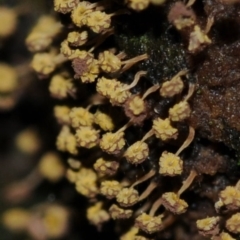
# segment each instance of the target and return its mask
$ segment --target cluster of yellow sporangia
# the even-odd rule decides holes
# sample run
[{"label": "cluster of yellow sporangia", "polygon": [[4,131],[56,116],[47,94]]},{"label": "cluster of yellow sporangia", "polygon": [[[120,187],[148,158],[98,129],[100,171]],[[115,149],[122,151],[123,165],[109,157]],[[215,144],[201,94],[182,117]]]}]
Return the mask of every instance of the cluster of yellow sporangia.
[{"label": "cluster of yellow sporangia", "polygon": [[184,2],[178,1],[176,2],[172,5],[168,15],[168,20],[171,24],[175,25],[174,26],[181,34],[185,36],[185,39],[189,39],[188,45],[188,49],[191,53],[195,53],[200,51],[202,50],[208,45],[212,42],[207,35],[210,30],[212,25],[213,25],[213,18],[209,18],[207,24],[206,28],[204,30],[199,26],[200,22],[197,18],[196,14],[194,12],[190,7],[194,4],[195,0],[189,0],[187,4],[182,3]]},{"label": "cluster of yellow sporangia", "polygon": [[[49,89],[51,96],[59,99],[78,98],[78,89],[86,84],[92,88],[91,96],[86,96],[84,105],[78,102],[76,106],[65,104],[54,107],[54,114],[61,127],[56,144],[59,150],[75,156],[68,159],[69,167],[66,176],[80,194],[90,199],[95,203],[87,209],[87,217],[91,223],[100,228],[102,224],[110,219],[120,219],[135,218],[135,225],[120,239],[146,239],[141,233],[151,234],[160,231],[165,228],[170,218],[186,212],[189,204],[180,196],[190,186],[197,174],[193,169],[178,191],[161,192],[155,201],[148,197],[158,186],[155,176],[172,177],[181,175],[183,171],[183,161],[180,156],[181,152],[188,147],[194,137],[194,129],[190,127],[187,138],[175,153],[165,150],[159,153],[158,167],[144,174],[140,174],[134,183],[129,179],[127,172],[122,180],[118,173],[126,160],[133,167],[147,161],[149,156],[149,146],[147,140],[151,138],[166,144],[170,141],[178,138],[179,132],[177,124],[183,122],[191,115],[189,100],[194,91],[194,84],[184,85],[183,78],[187,79],[187,71],[183,70],[161,84],[153,85],[143,92],[137,93],[131,90],[146,76],[147,72],[138,70],[131,83],[125,83],[122,79],[122,73],[126,71],[139,61],[143,61],[149,57],[145,54],[126,60],[126,54],[115,49],[102,49],[102,42],[115,32],[110,19],[117,14],[124,14],[125,9],[111,14],[105,12],[106,6],[101,2],[91,3],[86,1],[70,0],[54,0],[54,8],[58,13],[67,14],[71,17],[72,23],[67,27],[68,33],[58,49],[45,44],[44,51],[35,54],[32,64],[33,69],[37,72],[40,77],[51,77]],[[152,114],[152,107],[149,101],[151,94],[157,95],[160,99],[168,98],[179,99],[169,110],[165,119]],[[126,132],[129,128],[143,126],[147,119],[150,128],[141,139],[137,140],[129,146],[127,142]],[[126,124],[121,127],[116,122],[113,115],[105,109],[113,108],[113,106],[124,113]],[[105,202],[96,200],[101,194],[112,201],[110,206]],[[64,62],[70,62],[74,72],[74,77],[65,67]],[[128,1],[129,6],[141,6],[144,1]],[[91,149],[91,160],[86,164],[86,155],[87,149]],[[138,185],[149,182],[145,190],[138,191]],[[181,96],[184,88],[188,88],[187,96]],[[49,38],[54,38],[58,35],[55,30]],[[165,210],[159,214],[161,205]],[[160,5],[161,1],[152,1]],[[84,156],[80,155],[83,150],[85,152]],[[140,206],[141,201],[141,207],[137,210],[132,210]],[[211,230],[215,227],[214,223]]]},{"label": "cluster of yellow sporangia", "polygon": [[[225,222],[225,228],[231,233],[235,234],[239,234],[240,232],[240,213],[235,211],[239,210],[240,206],[240,182],[239,180],[235,186],[228,186],[219,193],[219,199],[215,204],[215,206],[216,212],[220,214],[222,211],[222,209],[225,209],[225,213],[229,215],[233,212],[232,216],[228,217],[228,218]],[[230,234],[223,231],[220,233],[221,228],[219,224],[221,219],[223,221],[220,216],[209,217],[197,221],[197,227],[199,231],[200,234],[207,237],[211,237],[211,239],[216,240],[233,240],[236,238],[233,238]]]}]

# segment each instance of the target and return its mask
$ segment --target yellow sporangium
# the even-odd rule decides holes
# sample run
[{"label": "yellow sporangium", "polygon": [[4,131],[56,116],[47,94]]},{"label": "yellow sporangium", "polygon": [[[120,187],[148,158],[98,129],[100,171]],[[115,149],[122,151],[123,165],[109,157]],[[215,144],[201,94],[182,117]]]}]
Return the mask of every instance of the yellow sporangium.
[{"label": "yellow sporangium", "polygon": [[94,115],[94,123],[99,125],[102,130],[106,131],[110,131],[114,130],[114,128],[115,126],[113,121],[111,117],[107,114],[98,110]]},{"label": "yellow sporangium", "polygon": [[99,141],[99,131],[94,129],[94,128],[87,126],[86,127],[82,126],[78,128],[76,132],[76,139],[78,146],[87,148],[91,148],[97,145]]},{"label": "yellow sporangium", "polygon": [[73,55],[74,51],[74,50],[71,49],[67,40],[65,40],[61,43],[60,48],[60,53],[64,55],[65,57],[69,59]]},{"label": "yellow sporangium", "polygon": [[100,141],[100,148],[104,151],[110,154],[115,154],[113,155],[120,153],[120,152],[123,148],[125,144],[124,136],[124,132],[122,132],[110,133],[110,132],[103,135]]},{"label": "yellow sporangium", "polygon": [[155,134],[157,138],[159,138],[164,141],[171,139],[176,139],[178,135],[178,130],[175,128],[171,126],[170,119],[168,118],[164,119],[164,120],[160,118],[156,118],[158,119],[153,120],[153,127],[152,127]]},{"label": "yellow sporangium", "polygon": [[105,97],[110,98],[110,95],[112,91],[114,91],[115,86],[120,83],[115,79],[110,79],[103,77],[101,78],[99,78],[96,85],[96,91],[100,94]]},{"label": "yellow sporangium", "polygon": [[162,195],[162,203],[166,209],[170,211],[175,214],[181,214],[185,212],[186,212],[188,205],[184,200],[180,199],[178,195],[173,192],[167,192]]},{"label": "yellow sporangium", "polygon": [[159,173],[163,175],[170,176],[174,176],[179,175],[182,173],[183,169],[183,161],[176,155],[172,153],[165,151],[164,151],[161,156],[159,160],[159,167],[160,165]]},{"label": "yellow sporangium", "polygon": [[71,79],[67,79],[61,75],[59,74],[52,76],[49,87],[49,89],[51,96],[58,99],[63,99],[68,97],[68,95],[74,96],[75,92],[76,94],[76,89]]},{"label": "yellow sporangium", "polygon": [[96,171],[100,174],[104,176],[109,176],[114,175],[117,171],[119,167],[119,163],[116,161],[109,161],[102,159],[104,158],[100,158],[98,159],[97,159],[93,166]]},{"label": "yellow sporangium", "polygon": [[76,155],[78,152],[76,139],[74,135],[75,134],[72,134],[69,127],[65,125],[66,126],[63,126],[60,132],[57,137],[56,144],[57,148],[59,151],[68,152],[71,154]]},{"label": "yellow sporangium", "polygon": [[72,63],[72,67],[73,67],[75,73],[74,78],[79,78],[81,77],[83,73],[87,73],[89,69],[90,65],[93,61],[94,59],[93,55],[85,51],[84,51],[77,50],[73,52],[73,53],[69,58],[73,59]]},{"label": "yellow sporangium", "polygon": [[15,143],[18,149],[22,152],[26,154],[36,154],[41,148],[41,141],[39,135],[34,128],[28,128],[26,129],[25,129],[18,134],[15,139]]},{"label": "yellow sporangium", "polygon": [[144,142],[138,141],[136,142],[128,148],[124,154],[125,158],[126,156],[127,161],[131,163],[132,164],[137,164],[135,165],[142,163],[144,161],[145,161],[149,154],[149,150],[148,145]]},{"label": "yellow sporangium", "polygon": [[70,32],[67,37],[67,40],[70,45],[75,47],[84,45],[88,40],[88,32],[86,31],[79,32],[73,31],[74,32]]},{"label": "yellow sporangium", "polygon": [[118,194],[122,188],[121,184],[118,181],[114,180],[110,181],[106,180],[104,181],[102,181],[101,184],[100,189],[100,193],[106,197],[106,198],[111,199],[115,198]]},{"label": "yellow sporangium", "polygon": [[5,7],[0,7],[0,22],[5,23],[0,25],[0,39],[3,38],[5,38],[11,35],[15,30],[17,26],[17,13],[12,9]]},{"label": "yellow sporangium", "polygon": [[18,74],[16,70],[11,66],[7,64],[3,63],[0,63],[0,93],[1,93],[5,94],[10,93],[17,89],[18,83]]},{"label": "yellow sporangium", "polygon": [[219,197],[220,201],[229,209],[231,210],[235,210],[240,208],[240,192],[236,187],[232,186],[227,186],[225,189],[220,192]]},{"label": "yellow sporangium", "polygon": [[75,170],[79,170],[82,164],[81,163],[78,159],[73,158],[69,158],[67,161],[69,166],[73,169]]},{"label": "yellow sporangium", "polygon": [[77,173],[75,184],[75,185],[77,192],[78,192],[86,197],[91,198],[95,197],[99,190],[98,191],[97,182],[97,176],[95,172],[91,169],[86,168],[82,167]]},{"label": "yellow sporangium", "polygon": [[135,220],[135,226],[139,228],[145,232],[149,234],[151,234],[160,231],[163,226],[162,223],[162,215],[156,216],[154,217],[149,215],[145,213],[140,214]]},{"label": "yellow sporangium", "polygon": [[1,220],[4,226],[9,229],[13,231],[22,231],[26,229],[29,222],[31,218],[31,213],[28,211],[21,208],[14,208],[4,211],[1,217]]},{"label": "yellow sporangium", "polygon": [[122,64],[120,59],[115,55],[112,52],[108,51],[103,51],[105,52],[101,52],[98,57],[99,63],[102,70],[107,73],[112,73],[116,72],[120,70]]},{"label": "yellow sporangium", "polygon": [[68,106],[64,105],[62,106],[56,105],[53,110],[54,114],[54,116],[59,124],[64,125],[70,125],[70,119],[69,114],[71,110]]},{"label": "yellow sporangium", "polygon": [[26,44],[28,48],[29,51],[34,52],[39,52],[48,49],[54,40],[55,37],[61,32],[62,28],[62,26],[57,20],[50,16],[43,16],[41,17],[40,17],[37,23],[30,33],[27,37],[26,40]]},{"label": "yellow sporangium", "polygon": [[131,217],[133,212],[133,210],[128,209],[124,209],[119,207],[115,204],[113,204],[109,209],[109,211],[111,218],[115,220],[118,219],[127,219]]},{"label": "yellow sporangium", "polygon": [[71,18],[73,22],[76,26],[81,27],[85,25],[86,23],[86,18],[87,14],[92,12],[95,5],[91,4],[90,2],[84,1],[83,2],[79,2],[77,6],[72,10],[71,14]]},{"label": "yellow sporangium", "polygon": [[87,109],[80,107],[76,107],[72,108],[69,114],[69,115],[71,122],[71,126],[74,128],[78,128],[82,126],[92,126],[92,125],[94,121],[94,115],[87,110]]},{"label": "yellow sporangium", "polygon": [[55,153],[53,152],[49,152],[45,154],[44,154],[40,160],[39,164],[38,165],[38,170],[43,177],[52,182],[56,182],[60,180],[65,174],[65,168],[61,161],[60,157]]},{"label": "yellow sporangium", "polygon": [[173,97],[173,96],[178,94],[182,92],[184,86],[183,82],[180,77],[176,77],[172,79],[163,83],[160,90],[160,95],[163,97]]},{"label": "yellow sporangium", "polygon": [[220,218],[218,217],[207,217],[207,218],[195,221],[200,234],[204,236],[214,236],[218,234],[219,232],[219,222]]},{"label": "yellow sporangium", "polygon": [[71,183],[75,183],[77,180],[77,174],[79,173],[71,169],[67,169],[66,174],[66,179]]},{"label": "yellow sporangium", "polygon": [[115,84],[113,91],[109,93],[110,97],[110,101],[112,104],[113,105],[122,106],[120,105],[124,104],[131,95],[130,91],[126,90],[124,92],[124,89],[126,86],[127,85],[119,82]]},{"label": "yellow sporangium", "polygon": [[43,215],[42,222],[44,227],[44,231],[46,235],[47,238],[59,238],[63,236],[67,232],[69,225],[69,220],[70,214],[68,210],[64,207],[56,204],[52,204],[52,205],[47,206],[45,210]]},{"label": "yellow sporangium", "polygon": [[99,64],[97,60],[95,59],[89,64],[88,71],[83,73],[80,78],[83,83],[91,83],[95,81],[98,76],[99,72],[100,72],[99,69]]},{"label": "yellow sporangium", "polygon": [[189,103],[186,101],[181,101],[173,106],[173,107],[169,109],[169,117],[172,121],[176,121],[176,122],[185,120],[186,119],[189,117],[190,117],[191,111]]},{"label": "yellow sporangium", "polygon": [[239,234],[240,232],[240,213],[237,213],[233,215],[232,214],[231,218],[229,218],[226,222],[226,226],[227,230],[235,234]]},{"label": "yellow sporangium", "polygon": [[87,209],[87,218],[90,222],[91,223],[99,228],[101,228],[101,225],[105,222],[109,220],[110,218],[109,214],[104,210],[102,206],[104,204],[101,202],[97,202],[96,204],[92,206]]},{"label": "yellow sporangium", "polygon": [[129,104],[129,108],[132,112],[134,115],[138,115],[142,113],[145,109],[146,107],[144,101],[139,97],[141,96],[136,95],[138,96],[134,96],[134,97]]},{"label": "yellow sporangium", "polygon": [[86,15],[86,20],[85,18],[86,23],[85,23],[92,31],[96,33],[100,33],[110,28],[111,24],[111,15],[105,13],[105,12],[98,11],[95,11],[91,12]]},{"label": "yellow sporangium", "polygon": [[121,189],[119,193],[117,194],[116,199],[119,204],[124,207],[128,207],[132,206],[137,203],[139,198],[139,194],[138,191],[133,188],[129,187],[131,188],[125,188]]},{"label": "yellow sporangium", "polygon": [[36,54],[35,54],[31,63],[31,66],[36,73],[38,73],[39,76],[45,78],[49,76],[55,69],[57,65],[54,60],[55,56],[54,54],[48,53],[38,53]]}]

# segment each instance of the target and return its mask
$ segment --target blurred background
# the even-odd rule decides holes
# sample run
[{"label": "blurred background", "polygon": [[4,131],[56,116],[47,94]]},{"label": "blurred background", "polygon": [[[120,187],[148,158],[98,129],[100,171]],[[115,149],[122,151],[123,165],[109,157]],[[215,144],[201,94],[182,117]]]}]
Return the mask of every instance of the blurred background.
[{"label": "blurred background", "polygon": [[[1,218],[0,231],[1,239],[7,240],[14,239],[45,239],[40,233],[43,229],[35,231],[39,217],[35,216],[41,214],[50,206],[66,206],[61,209],[68,213],[67,205],[71,205],[71,197],[74,193],[71,188],[67,188],[68,184],[65,180],[60,180],[56,183],[41,179],[41,177],[34,174],[41,158],[52,156],[47,154],[55,154],[55,140],[57,129],[52,112],[53,104],[47,89],[48,84],[47,80],[39,81],[35,75],[30,69],[29,64],[32,56],[25,46],[25,38],[39,17],[44,14],[52,14],[52,1],[48,0],[24,0],[20,1],[16,0],[1,0],[0,5],[0,117],[0,208],[0,214]],[[28,226],[28,232],[32,232],[32,234],[26,233],[21,225],[26,217],[30,217],[35,222],[35,226]],[[54,155],[60,162],[62,156]],[[75,239],[72,235],[69,239]],[[54,223],[54,217],[51,221]]]}]

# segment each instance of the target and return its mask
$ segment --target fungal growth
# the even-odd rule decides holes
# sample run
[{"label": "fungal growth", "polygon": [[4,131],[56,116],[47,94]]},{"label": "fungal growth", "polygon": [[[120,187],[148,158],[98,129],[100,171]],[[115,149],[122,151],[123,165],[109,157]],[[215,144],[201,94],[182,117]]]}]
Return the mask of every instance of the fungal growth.
[{"label": "fungal growth", "polygon": [[[236,174],[227,180],[223,173],[229,174],[230,170],[223,167],[227,160],[214,144],[207,146],[202,139],[196,123],[192,117],[196,117],[196,109],[192,106],[199,88],[200,64],[209,61],[207,56],[218,40],[221,8],[239,7],[238,3],[216,1],[219,7],[213,10],[209,3],[196,1],[183,2],[179,1],[134,0],[120,1],[102,1],[54,0],[54,9],[61,19],[62,25],[50,16],[41,18],[26,39],[26,45],[34,55],[30,66],[41,79],[49,79],[49,94],[59,102],[54,108],[54,115],[60,127],[56,142],[57,149],[69,156],[66,177],[78,193],[88,199],[88,206],[86,210],[86,219],[100,231],[113,219],[120,239],[165,239],[165,235],[172,239],[181,239],[175,236],[180,231],[184,239],[197,239],[198,235],[213,239],[233,239],[240,232],[239,221],[239,184],[232,186],[236,181]],[[63,175],[59,166],[53,176],[46,169],[46,161],[40,164],[41,173],[52,180]],[[205,212],[197,208],[201,201],[211,205],[210,210]],[[217,187],[208,191],[204,191],[205,181],[212,185],[211,181],[215,181]],[[191,234],[183,227],[191,221]],[[58,164],[53,159],[48,164],[52,166]],[[214,168],[214,174],[209,174],[210,169]],[[227,213],[227,218],[222,220]]]}]

